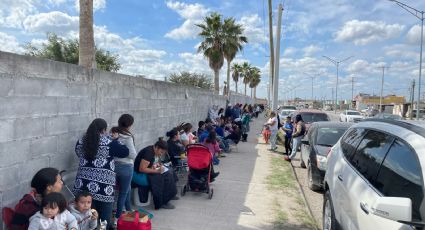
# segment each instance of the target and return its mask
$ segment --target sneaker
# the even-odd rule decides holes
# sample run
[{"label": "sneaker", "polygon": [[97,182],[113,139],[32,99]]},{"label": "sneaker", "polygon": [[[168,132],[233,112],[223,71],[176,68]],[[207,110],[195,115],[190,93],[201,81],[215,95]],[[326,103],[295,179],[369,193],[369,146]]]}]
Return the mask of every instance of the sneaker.
[{"label": "sneaker", "polygon": [[171,198],[171,200],[177,200],[181,199],[177,196],[173,196],[175,197]]},{"label": "sneaker", "polygon": [[211,175],[212,178],[216,178],[220,173],[221,172],[216,172]]},{"label": "sneaker", "polygon": [[289,162],[291,162],[291,160],[288,156],[284,156],[284,160],[285,160]]},{"label": "sneaker", "polygon": [[162,205],[161,208],[166,209],[175,209],[175,206],[169,203]]}]

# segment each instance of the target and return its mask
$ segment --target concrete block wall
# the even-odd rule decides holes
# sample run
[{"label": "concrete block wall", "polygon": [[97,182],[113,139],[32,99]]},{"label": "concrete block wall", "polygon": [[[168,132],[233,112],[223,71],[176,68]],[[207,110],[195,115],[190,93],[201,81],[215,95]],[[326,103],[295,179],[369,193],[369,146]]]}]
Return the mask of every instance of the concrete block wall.
[{"label": "concrete block wall", "polygon": [[[104,118],[108,123],[108,129],[116,124],[120,115],[124,113],[132,114],[135,119],[133,130],[137,150],[154,143],[159,136],[165,136],[166,131],[183,122],[191,122],[196,128],[198,120],[205,120],[209,108],[213,105],[225,106],[226,97],[214,95],[209,91],[177,85],[169,83],[96,70],[90,70],[79,66],[42,59],[3,52],[0,53],[0,207],[14,206],[21,197],[30,190],[29,184],[32,177],[37,170],[44,167],[54,167],[74,172],[77,168],[77,159],[74,152],[74,146],[77,140],[85,131],[92,120],[97,117]],[[252,99],[241,96],[231,96],[231,103],[252,103]],[[72,184],[73,178],[68,181]]]}]

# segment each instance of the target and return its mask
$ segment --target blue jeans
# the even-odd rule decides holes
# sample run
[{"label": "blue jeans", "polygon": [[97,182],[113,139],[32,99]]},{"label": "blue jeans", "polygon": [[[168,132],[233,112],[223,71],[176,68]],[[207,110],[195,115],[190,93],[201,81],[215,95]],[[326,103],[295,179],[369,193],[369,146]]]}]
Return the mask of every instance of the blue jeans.
[{"label": "blue jeans", "polygon": [[301,144],[301,142],[302,136],[297,136],[299,137],[293,137],[293,141],[292,152],[289,157],[290,160],[294,159],[297,153],[298,149]]},{"label": "blue jeans", "polygon": [[116,161],[115,164],[115,171],[117,180],[117,184],[119,184],[119,191],[117,203],[117,210],[115,216],[117,218],[119,218],[123,210],[124,205],[127,211],[131,211],[130,192],[131,188],[131,184],[133,172],[133,164],[122,163]]},{"label": "blue jeans", "polygon": [[271,130],[270,140],[271,148],[271,149],[275,149],[277,146],[276,147],[277,136],[278,130]]},{"label": "blue jeans", "polygon": [[110,229],[111,225],[112,227],[111,220],[113,206],[113,202],[103,202],[95,200],[93,200],[92,203],[92,207],[97,211],[99,215],[99,219],[102,221],[106,220],[108,225],[107,229]]}]

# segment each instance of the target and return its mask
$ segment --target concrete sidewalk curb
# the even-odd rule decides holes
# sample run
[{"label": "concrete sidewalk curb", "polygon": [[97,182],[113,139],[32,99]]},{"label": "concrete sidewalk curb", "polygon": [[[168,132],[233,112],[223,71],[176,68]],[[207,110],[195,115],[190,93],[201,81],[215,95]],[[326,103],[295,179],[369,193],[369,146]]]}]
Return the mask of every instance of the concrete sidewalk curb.
[{"label": "concrete sidewalk curb", "polygon": [[306,207],[308,211],[310,216],[312,219],[316,224],[314,229],[317,230],[319,230],[319,228],[317,228],[318,224],[315,218],[305,196],[304,190],[300,184],[298,177],[296,173],[293,164],[292,166],[292,162],[287,162],[291,164],[292,173],[295,178],[297,182],[297,186],[299,191],[301,192],[304,204]]}]

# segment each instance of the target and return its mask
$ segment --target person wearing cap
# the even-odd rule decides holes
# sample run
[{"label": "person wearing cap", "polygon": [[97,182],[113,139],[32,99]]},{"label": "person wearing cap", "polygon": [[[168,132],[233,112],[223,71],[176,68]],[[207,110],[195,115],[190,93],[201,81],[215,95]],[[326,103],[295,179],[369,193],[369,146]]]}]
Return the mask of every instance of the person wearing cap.
[{"label": "person wearing cap", "polygon": [[285,156],[284,160],[290,161],[295,158],[297,151],[301,143],[301,139],[302,139],[304,135],[306,130],[304,122],[301,115],[299,113],[295,118],[295,129],[292,135],[293,146],[292,147],[292,151],[289,157]]}]

